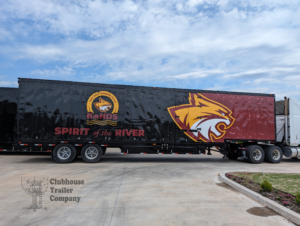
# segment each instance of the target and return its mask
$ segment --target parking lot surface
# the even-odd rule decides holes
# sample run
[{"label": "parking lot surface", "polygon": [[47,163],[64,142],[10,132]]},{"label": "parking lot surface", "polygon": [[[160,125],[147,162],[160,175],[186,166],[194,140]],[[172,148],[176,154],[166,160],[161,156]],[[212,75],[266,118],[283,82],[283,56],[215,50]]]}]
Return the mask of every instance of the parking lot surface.
[{"label": "parking lot surface", "polygon": [[[108,149],[106,155],[97,164],[86,164],[79,158],[70,164],[56,164],[50,156],[30,155],[0,155],[0,225],[129,225],[235,225],[239,226],[254,225],[294,225],[281,216],[232,189],[218,180],[218,173],[238,170],[243,171],[262,171],[295,173],[300,172],[300,160],[285,159],[279,164],[264,163],[257,165],[247,163],[242,160],[233,161],[226,159],[222,159],[222,155],[214,152],[212,156],[160,155],[121,155],[119,149]],[[43,208],[35,209],[32,204],[32,202]],[[43,192],[35,196],[38,188]],[[67,185],[62,185],[62,178]]]}]

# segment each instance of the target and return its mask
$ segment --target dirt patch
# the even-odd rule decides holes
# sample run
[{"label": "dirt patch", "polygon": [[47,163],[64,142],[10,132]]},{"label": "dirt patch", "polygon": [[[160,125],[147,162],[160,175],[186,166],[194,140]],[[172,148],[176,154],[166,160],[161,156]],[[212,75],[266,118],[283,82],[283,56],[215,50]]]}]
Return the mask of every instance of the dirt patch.
[{"label": "dirt patch", "polygon": [[248,208],[247,212],[253,215],[263,217],[273,216],[278,215],[277,213],[266,207],[254,207],[249,209]]},{"label": "dirt patch", "polygon": [[270,199],[287,208],[299,214],[300,214],[300,206],[296,202],[296,197],[293,195],[283,191],[277,189],[273,187],[272,191],[270,192],[266,192],[260,187],[260,183],[253,181],[249,175],[249,173],[245,174],[229,174],[229,173],[225,176],[229,179],[255,192],[260,194],[265,197]]},{"label": "dirt patch", "polygon": [[222,183],[218,183],[215,185],[222,187],[222,188],[226,188],[227,189],[235,192],[238,193],[237,190],[236,190],[230,186],[223,182]]}]

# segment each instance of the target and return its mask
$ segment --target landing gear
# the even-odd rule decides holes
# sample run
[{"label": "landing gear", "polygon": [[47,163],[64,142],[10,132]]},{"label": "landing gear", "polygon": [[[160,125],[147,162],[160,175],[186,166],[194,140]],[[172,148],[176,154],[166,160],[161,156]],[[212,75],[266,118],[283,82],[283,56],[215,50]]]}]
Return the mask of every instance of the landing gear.
[{"label": "landing gear", "polygon": [[212,155],[210,151],[210,147],[208,147],[208,150],[207,155]]}]

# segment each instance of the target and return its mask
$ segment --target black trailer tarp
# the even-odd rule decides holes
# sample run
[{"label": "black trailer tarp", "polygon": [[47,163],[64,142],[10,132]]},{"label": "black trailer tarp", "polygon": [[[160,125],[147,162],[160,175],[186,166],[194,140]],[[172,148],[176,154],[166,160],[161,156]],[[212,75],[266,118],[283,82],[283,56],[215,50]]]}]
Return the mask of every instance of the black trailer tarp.
[{"label": "black trailer tarp", "polygon": [[3,149],[3,145],[9,144],[13,142],[15,125],[16,120],[17,104],[18,92],[18,88],[0,88],[0,145]]},{"label": "black trailer tarp", "polygon": [[[179,146],[184,145],[201,146],[201,142],[210,143],[224,143],[225,139],[232,139],[243,140],[247,139],[260,140],[274,140],[275,132],[274,95],[216,91],[179,89],[133,86],[46,80],[19,78],[19,85],[18,125],[17,140],[24,142],[52,141],[56,143],[64,140],[81,141],[95,140],[100,143],[115,144],[119,146],[131,144],[169,143]],[[213,124],[202,123],[203,118]],[[203,130],[199,127],[201,121]],[[195,129],[191,129],[194,124]]]},{"label": "black trailer tarp", "polygon": [[[18,130],[18,139],[27,140],[51,140],[53,139],[58,140],[65,139],[69,140],[84,139],[90,140],[95,139],[95,134],[98,130],[111,132],[110,141],[143,141],[174,140],[174,124],[168,112],[167,108],[175,105],[175,92],[169,89],[158,89],[147,87],[143,87],[125,88],[127,86],[102,84],[82,83],[42,80],[35,80],[19,79],[20,96]],[[87,102],[92,95],[101,90],[114,95],[118,102],[119,111],[113,115],[118,120],[105,120],[98,119],[103,115],[109,116],[101,113],[92,105],[93,114],[88,112],[87,107]],[[62,134],[55,134],[55,128],[90,128],[88,135],[84,133],[77,135],[68,133]],[[144,136],[128,136],[128,132],[121,136],[115,136],[115,130],[144,130]],[[96,140],[106,140],[108,136],[98,135]],[[104,101],[111,101],[112,99],[105,95],[100,97]],[[91,120],[87,119],[89,113],[94,116]],[[183,94],[188,98],[188,93]],[[104,124],[95,124],[104,122]],[[95,101],[99,100],[98,96]]]}]

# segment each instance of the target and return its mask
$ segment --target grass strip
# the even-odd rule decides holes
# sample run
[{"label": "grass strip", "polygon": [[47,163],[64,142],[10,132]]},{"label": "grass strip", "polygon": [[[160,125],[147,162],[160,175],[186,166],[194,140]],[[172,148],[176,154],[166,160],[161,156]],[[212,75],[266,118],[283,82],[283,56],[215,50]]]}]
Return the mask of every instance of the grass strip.
[{"label": "grass strip", "polygon": [[269,181],[273,186],[275,188],[295,196],[298,191],[299,193],[300,189],[300,175],[290,174],[285,174],[265,173],[263,176],[263,173],[234,173],[234,174],[239,176],[248,178],[258,183],[262,183],[265,179]]}]

